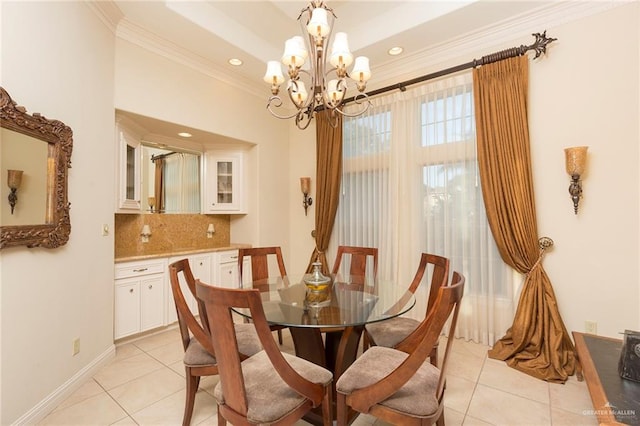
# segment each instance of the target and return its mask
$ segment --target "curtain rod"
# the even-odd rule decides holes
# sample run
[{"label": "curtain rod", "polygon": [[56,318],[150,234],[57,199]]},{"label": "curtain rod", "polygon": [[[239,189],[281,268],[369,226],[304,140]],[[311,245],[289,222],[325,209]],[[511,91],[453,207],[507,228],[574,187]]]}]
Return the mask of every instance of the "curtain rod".
[{"label": "curtain rod", "polygon": [[[536,33],[531,34],[536,38],[534,43],[528,46],[523,45],[507,49],[487,55],[483,56],[478,60],[474,59],[472,61],[412,79],[371,91],[366,93],[367,96],[373,96],[394,90],[406,91],[406,86],[415,84],[467,69],[474,68],[514,57],[523,55],[530,50],[536,50],[534,60],[546,52],[546,46],[552,42],[558,40],[555,38],[548,38],[545,30],[542,34]],[[357,96],[345,99],[344,103],[353,102]]]},{"label": "curtain rod", "polygon": [[154,160],[162,159],[166,157],[178,153],[176,152],[168,152],[170,153],[160,154],[156,154],[151,156],[151,161],[154,162],[156,161]]}]

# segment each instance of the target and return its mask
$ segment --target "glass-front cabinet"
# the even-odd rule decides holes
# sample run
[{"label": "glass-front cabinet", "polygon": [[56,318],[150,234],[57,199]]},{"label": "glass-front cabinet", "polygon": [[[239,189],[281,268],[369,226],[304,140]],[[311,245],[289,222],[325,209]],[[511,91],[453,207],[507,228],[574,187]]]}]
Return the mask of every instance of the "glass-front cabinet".
[{"label": "glass-front cabinet", "polygon": [[243,213],[243,207],[242,174],[242,157],[241,153],[223,153],[211,151],[206,153],[206,169],[205,200],[203,213],[218,213],[222,212],[231,213]]},{"label": "glass-front cabinet", "polygon": [[134,128],[122,120],[117,120],[116,125],[117,170],[116,177],[117,186],[116,197],[116,212],[139,212],[141,209],[141,161],[142,147],[140,141],[140,137],[135,133]]}]

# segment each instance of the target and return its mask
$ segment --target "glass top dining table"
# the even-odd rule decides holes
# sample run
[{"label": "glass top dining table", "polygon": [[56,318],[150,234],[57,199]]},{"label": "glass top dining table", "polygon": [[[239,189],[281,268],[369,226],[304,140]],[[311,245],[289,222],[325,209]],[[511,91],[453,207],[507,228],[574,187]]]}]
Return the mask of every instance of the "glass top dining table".
[{"label": "glass top dining table", "polygon": [[[407,286],[384,280],[373,280],[358,276],[348,276],[334,275],[330,276],[331,281],[325,291],[314,291],[305,285],[304,276],[275,277],[243,284],[243,288],[255,288],[261,291],[262,303],[267,321],[272,325],[286,326],[291,334],[296,355],[326,368],[333,372],[335,382],[340,376],[355,360],[359,352],[360,339],[366,324],[382,321],[404,314],[415,306],[415,296],[407,290]],[[305,416],[305,420],[313,424],[322,424],[321,411],[312,411]],[[250,319],[249,309],[234,308],[235,312]]]},{"label": "glass top dining table", "polygon": [[[273,325],[301,328],[318,328],[325,329],[363,326],[370,323],[382,321],[404,314],[415,306],[415,296],[404,287],[390,281],[366,279],[360,277],[335,275],[330,277],[331,282],[325,291],[313,291],[304,284],[304,276],[275,277],[244,284],[244,288],[256,288],[261,291],[266,320]],[[235,309],[238,314],[250,318],[249,309]]]}]

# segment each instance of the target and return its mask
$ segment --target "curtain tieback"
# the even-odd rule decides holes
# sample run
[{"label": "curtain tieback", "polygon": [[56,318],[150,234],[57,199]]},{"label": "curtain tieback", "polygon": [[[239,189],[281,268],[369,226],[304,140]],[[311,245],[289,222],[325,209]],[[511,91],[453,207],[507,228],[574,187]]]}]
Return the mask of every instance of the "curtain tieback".
[{"label": "curtain tieback", "polygon": [[552,239],[548,237],[541,237],[538,241],[540,250],[538,259],[536,261],[527,274],[527,275],[531,273],[535,268],[539,266],[543,258],[545,251],[553,246],[554,243]]}]

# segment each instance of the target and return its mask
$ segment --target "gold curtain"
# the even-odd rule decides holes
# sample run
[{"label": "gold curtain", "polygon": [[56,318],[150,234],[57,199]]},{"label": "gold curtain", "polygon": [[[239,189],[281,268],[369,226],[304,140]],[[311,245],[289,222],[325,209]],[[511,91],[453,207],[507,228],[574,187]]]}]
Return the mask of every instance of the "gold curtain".
[{"label": "gold curtain", "polygon": [[164,192],[164,165],[165,161],[164,158],[158,158],[154,160],[155,167],[154,182],[154,194],[156,202],[156,212],[164,212],[165,206],[165,201],[163,196]]},{"label": "gold curtain", "polygon": [[329,269],[325,251],[329,244],[339,201],[342,166],[342,118],[339,114],[336,127],[331,126],[332,118],[329,111],[325,110],[316,113],[316,160],[317,164],[316,179],[316,196],[315,235],[316,245],[311,256],[307,272],[311,272],[311,263],[319,260],[322,264],[322,272],[328,275]]},{"label": "gold curtain", "polygon": [[574,374],[577,362],[574,347],[560,315],[551,282],[542,265],[543,248],[539,247],[531,165],[527,113],[528,73],[528,56],[520,56],[473,69],[478,158],[484,201],[490,226],[503,260],[512,267],[526,275],[512,326],[488,353],[491,358],[505,360],[509,366],[546,381],[564,383],[570,375]]}]

